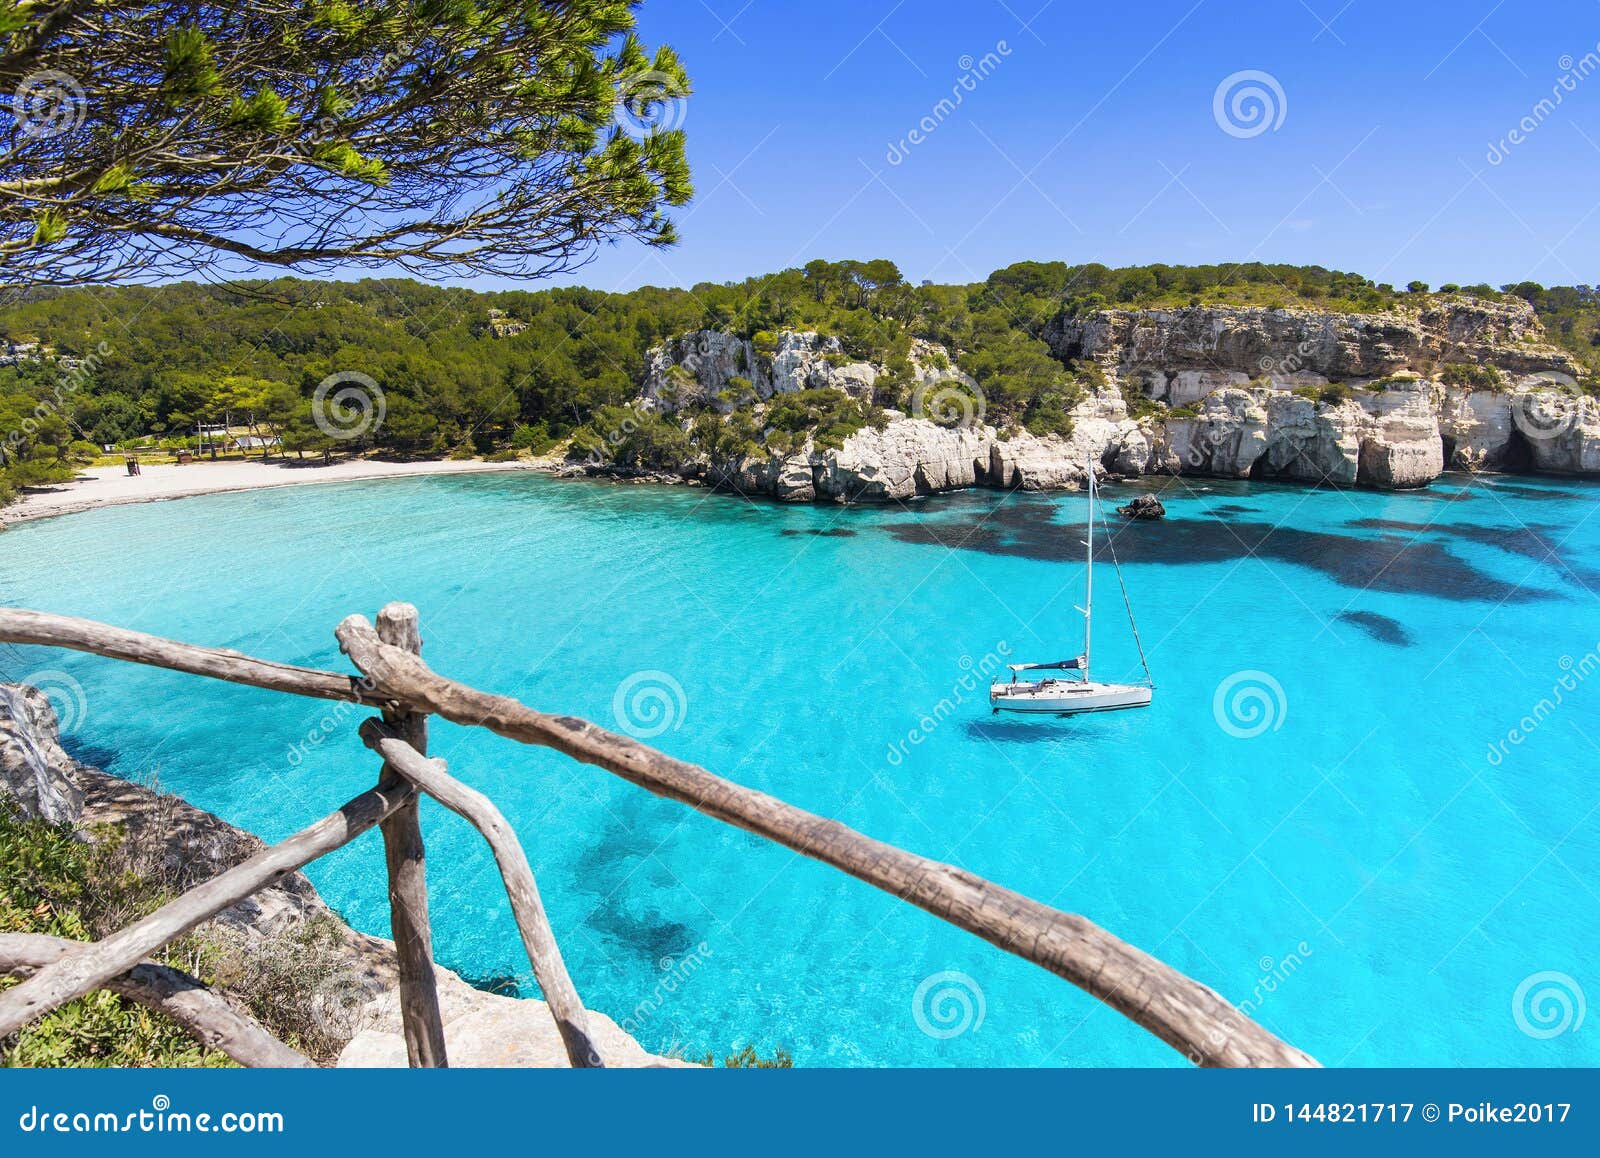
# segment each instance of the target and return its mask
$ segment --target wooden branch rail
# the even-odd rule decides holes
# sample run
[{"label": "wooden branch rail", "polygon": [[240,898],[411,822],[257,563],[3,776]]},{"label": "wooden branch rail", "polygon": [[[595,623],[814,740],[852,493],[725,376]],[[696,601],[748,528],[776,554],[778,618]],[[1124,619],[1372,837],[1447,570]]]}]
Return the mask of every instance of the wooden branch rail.
[{"label": "wooden branch rail", "polygon": [[352,841],[412,798],[411,786],[403,783],[387,790],[372,789],[300,832],[187,891],[153,913],[101,941],[91,943],[39,969],[29,980],[0,994],[0,1039],[19,1030],[24,1024],[98,988],[141,963],[153,951],[306,864]]},{"label": "wooden branch rail", "polygon": [[[341,645],[365,678],[270,663],[232,652],[184,644],[77,619],[27,611],[0,610],[0,641],[60,646],[295,694],[370,704],[389,713],[393,737],[375,733],[379,741],[403,738],[395,725],[406,713],[433,714],[462,725],[480,726],[520,742],[549,747],[836,868],[1057,974],[1128,1017],[1201,1066],[1306,1066],[1318,1063],[1239,1012],[1217,993],[1076,914],[1055,910],[964,870],[898,848],[574,717],[542,713],[508,697],[488,694],[437,675],[411,650],[385,642],[363,616],[350,616],[335,629]],[[144,955],[157,915],[71,956],[0,997],[0,1034],[131,967]],[[414,763],[403,751],[380,747],[390,768]],[[227,877],[226,873],[174,902],[170,909]],[[425,768],[411,767],[426,780],[438,770],[417,753]],[[217,910],[213,909],[166,936],[175,936]]]},{"label": "wooden branch rail", "polygon": [[359,677],[262,660],[230,650],[198,646],[73,617],[29,610],[0,608],[0,642],[59,647],[265,689],[330,700],[361,703],[383,708],[393,704]]},{"label": "wooden branch rail", "polygon": [[[104,988],[169,1017],[206,1046],[217,1049],[247,1067],[306,1068],[314,1064],[302,1054],[284,1044],[190,975],[169,966],[143,961],[106,982]],[[0,934],[0,975],[28,977],[78,951],[83,943],[47,935],[27,934]]]},{"label": "wooden branch rail", "polygon": [[468,820],[488,841],[505,884],[515,920],[537,982],[556,1024],[573,1068],[600,1067],[604,1064],[589,1032],[587,1015],[568,973],[542,903],[528,860],[508,821],[488,797],[448,775],[444,761],[425,758],[377,720],[367,720],[360,727],[361,738],[419,790]]}]

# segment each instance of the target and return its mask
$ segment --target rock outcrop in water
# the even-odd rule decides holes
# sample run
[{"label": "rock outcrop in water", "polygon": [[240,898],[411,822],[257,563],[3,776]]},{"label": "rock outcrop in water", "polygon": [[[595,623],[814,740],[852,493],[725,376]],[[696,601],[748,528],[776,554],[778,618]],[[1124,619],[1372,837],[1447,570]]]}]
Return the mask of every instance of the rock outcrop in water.
[{"label": "rock outcrop in water", "polygon": [[1128,503],[1118,507],[1118,513],[1127,518],[1138,520],[1159,520],[1165,518],[1166,512],[1164,505],[1156,495],[1144,494],[1137,496]]},{"label": "rock outcrop in water", "polygon": [[[792,501],[889,501],[974,486],[1039,490],[1080,487],[1089,463],[1120,475],[1185,474],[1389,489],[1425,486],[1446,470],[1600,474],[1600,403],[1573,388],[1583,369],[1565,351],[1547,343],[1536,313],[1525,303],[1459,297],[1436,302],[1415,313],[1350,314],[1283,309],[1200,307],[1142,311],[1108,310],[1057,318],[1043,337],[1063,363],[1093,362],[1109,382],[1076,405],[1069,437],[995,429],[976,418],[954,427],[890,410],[883,429],[861,429],[834,450],[807,445],[795,453],[754,455],[696,464],[707,481],[730,489]],[[749,339],[701,330],[652,350],[641,403],[669,414],[696,402],[724,411],[802,389],[829,388],[870,400],[886,368],[846,358],[838,340],[809,332],[779,333],[764,353]],[[918,340],[911,351],[912,386],[924,392],[948,385],[976,390],[943,348]],[[1131,416],[1123,389],[1132,388],[1163,405]]]}]

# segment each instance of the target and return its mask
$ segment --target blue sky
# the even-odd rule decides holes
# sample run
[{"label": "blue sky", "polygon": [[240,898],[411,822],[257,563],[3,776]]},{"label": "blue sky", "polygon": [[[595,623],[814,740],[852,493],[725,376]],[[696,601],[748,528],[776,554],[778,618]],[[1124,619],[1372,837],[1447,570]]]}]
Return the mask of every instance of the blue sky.
[{"label": "blue sky", "polygon": [[[612,289],[738,279],[819,258],[891,257],[912,280],[971,281],[1015,260],[1193,263],[1257,259],[1350,268],[1381,281],[1595,283],[1600,268],[1600,1],[1176,0],[1113,4],[1057,0],[811,0],[646,0],[639,17],[646,43],[672,43],[696,84],[682,111],[698,195],[680,215],[683,244],[665,253],[618,245],[565,281]],[[1253,85],[1275,106],[1270,127],[1227,117],[1229,93]],[[1224,129],[1213,112],[1219,85],[1237,73],[1267,73],[1223,91]],[[908,148],[908,133],[927,117],[935,127]],[[968,76],[959,106],[935,108]],[[1506,138],[1527,117],[1534,126],[1517,144]],[[1560,103],[1535,109],[1559,89]]]}]

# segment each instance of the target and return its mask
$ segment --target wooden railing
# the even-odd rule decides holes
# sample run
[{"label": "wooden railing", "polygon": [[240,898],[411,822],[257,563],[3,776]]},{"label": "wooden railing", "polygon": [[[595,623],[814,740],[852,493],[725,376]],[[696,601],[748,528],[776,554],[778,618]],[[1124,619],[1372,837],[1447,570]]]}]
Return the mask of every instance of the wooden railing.
[{"label": "wooden railing", "polygon": [[405,1041],[412,1066],[448,1064],[434,973],[418,799],[425,794],[466,819],[487,839],[501,873],[524,948],[573,1066],[603,1065],[523,851],[509,823],[488,798],[451,777],[443,761],[426,757],[428,715],[482,728],[523,743],[548,747],[850,874],[1066,979],[1171,1045],[1196,1065],[1312,1067],[1318,1063],[1239,1012],[1219,994],[1080,916],[1051,908],[966,871],[898,848],[577,718],[543,713],[507,697],[488,694],[440,676],[422,662],[416,609],[398,602],[382,609],[375,627],[358,614],[339,623],[335,633],[359,676],[291,666],[54,614],[0,608],[0,642],[56,646],[297,695],[369,705],[380,713],[360,725],[359,736],[384,761],[377,785],[314,824],[182,894],[150,915],[98,942],[80,944],[36,937],[0,937],[0,972],[26,975],[21,983],[0,994],[0,1038],[93,989],[107,988],[168,1013],[197,1036],[246,1065],[307,1065],[311,1063],[177,971],[145,961],[150,953],[232,905],[377,826],[383,834]]}]

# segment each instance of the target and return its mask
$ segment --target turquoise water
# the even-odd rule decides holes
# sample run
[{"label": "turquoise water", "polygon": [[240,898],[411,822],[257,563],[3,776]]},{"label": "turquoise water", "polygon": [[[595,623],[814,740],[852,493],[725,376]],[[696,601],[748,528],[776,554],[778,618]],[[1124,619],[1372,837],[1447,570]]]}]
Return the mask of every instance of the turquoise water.
[{"label": "turquoise water", "polygon": [[[1058,659],[1077,652],[1082,497],[969,493],[891,510],[771,507],[692,490],[567,483],[519,474],[318,486],[111,509],[18,527],[0,537],[0,599],[288,661],[348,670],[331,634],[341,617],[405,598],[421,607],[426,657],[440,672],[539,706],[656,734],[651,742],[736,780],[1088,917],[1209,984],[1327,1064],[1600,1065],[1600,1030],[1576,1025],[1576,989],[1600,997],[1599,678],[1583,681],[1600,641],[1600,490],[1573,482],[1504,479],[1398,495],[1168,480],[1168,522],[1121,526],[1116,545],[1159,687],[1152,709],[1062,721],[999,720],[961,683],[1007,658]],[[582,996],[657,1049],[789,1048],[802,1065],[1172,1065],[1179,1056],[1062,981],[842,875],[589,768],[476,731],[436,723],[432,750],[499,803],[522,835]],[[293,831],[369,785],[376,769],[348,717],[327,718],[330,706],[69,653],[1,648],[5,674],[54,673],[79,755],[160,784],[273,840]],[[533,987],[488,853],[460,821],[425,805],[438,957],[472,978]],[[361,929],[386,932],[380,845],[374,833],[310,871],[323,894]],[[1139,668],[1111,568],[1097,567],[1096,675],[1133,677]],[[1506,739],[1566,675],[1561,703]]]}]

